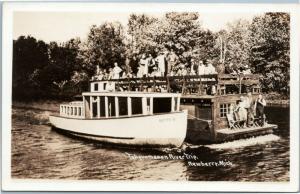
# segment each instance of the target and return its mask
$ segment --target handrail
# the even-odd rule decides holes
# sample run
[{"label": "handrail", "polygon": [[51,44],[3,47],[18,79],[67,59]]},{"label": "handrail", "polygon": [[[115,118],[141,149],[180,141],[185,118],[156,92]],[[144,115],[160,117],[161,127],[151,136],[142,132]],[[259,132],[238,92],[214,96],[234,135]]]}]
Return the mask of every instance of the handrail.
[{"label": "handrail", "polygon": [[82,102],[81,104],[77,103],[77,104],[73,102],[74,104],[71,103],[67,104],[61,104],[60,107],[60,116],[68,117],[73,118],[84,118],[84,110],[85,112],[84,107]]}]

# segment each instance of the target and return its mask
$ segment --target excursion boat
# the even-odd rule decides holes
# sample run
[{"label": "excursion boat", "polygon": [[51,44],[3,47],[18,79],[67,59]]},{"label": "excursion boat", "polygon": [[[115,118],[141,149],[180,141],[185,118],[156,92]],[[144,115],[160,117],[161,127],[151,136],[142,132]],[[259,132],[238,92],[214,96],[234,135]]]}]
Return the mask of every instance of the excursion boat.
[{"label": "excursion boat", "polygon": [[65,104],[60,104],[60,114],[57,116],[49,116],[50,122],[54,128],[70,134],[88,139],[116,144],[129,145],[159,147],[178,147],[182,145],[186,136],[187,126],[187,110],[180,110],[180,102],[181,94],[175,93],[163,93],[128,91],[115,91],[113,82],[104,81],[106,82],[91,83],[91,87],[90,92],[86,92],[82,93],[82,101],[75,101]]},{"label": "excursion boat", "polygon": [[[262,123],[258,118],[254,118],[251,125],[244,126],[243,121],[239,120],[239,117],[236,112],[230,112],[230,106],[235,107],[239,104],[241,97],[247,97],[248,93],[251,93],[251,98],[255,101],[261,93],[261,82],[260,84],[261,75],[257,74],[238,74],[234,75],[228,74],[212,74],[208,75],[199,75],[160,77],[155,77],[135,78],[110,80],[110,85],[113,89],[121,91],[139,91],[164,92],[181,93],[181,100],[180,105],[182,109],[188,110],[187,132],[185,142],[193,144],[214,143],[229,141],[245,138],[273,133],[273,130],[279,126],[268,122],[268,115],[265,115]],[[92,87],[106,81],[93,80]]]}]

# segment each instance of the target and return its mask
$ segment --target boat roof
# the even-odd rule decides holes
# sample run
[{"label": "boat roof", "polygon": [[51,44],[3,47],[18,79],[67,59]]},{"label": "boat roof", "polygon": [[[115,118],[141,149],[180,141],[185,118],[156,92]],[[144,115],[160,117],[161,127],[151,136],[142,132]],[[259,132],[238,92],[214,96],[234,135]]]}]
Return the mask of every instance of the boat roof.
[{"label": "boat roof", "polygon": [[160,93],[156,92],[147,92],[129,91],[111,92],[104,91],[102,92],[85,92],[81,94],[84,96],[109,96],[126,97],[179,97],[182,95],[179,93],[170,93],[164,92]]}]

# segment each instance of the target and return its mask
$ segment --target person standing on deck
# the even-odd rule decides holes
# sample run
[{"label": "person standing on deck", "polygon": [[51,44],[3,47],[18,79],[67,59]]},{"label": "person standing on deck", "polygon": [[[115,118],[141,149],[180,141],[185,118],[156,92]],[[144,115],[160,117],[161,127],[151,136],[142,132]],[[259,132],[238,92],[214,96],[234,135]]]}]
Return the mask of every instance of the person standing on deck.
[{"label": "person standing on deck", "polygon": [[245,106],[246,104],[245,108],[247,109],[247,123],[248,127],[251,127],[253,124],[255,112],[255,103],[252,96],[251,92],[248,92],[247,95],[245,102],[246,103]]},{"label": "person standing on deck", "polygon": [[138,77],[142,77],[146,75],[147,73],[148,75],[148,63],[146,58],[146,54],[142,54],[142,57],[139,62],[139,68]]},{"label": "person standing on deck", "polygon": [[216,74],[216,70],[214,66],[212,64],[210,60],[209,59],[207,66],[207,72],[205,73],[210,74]]},{"label": "person standing on deck", "polygon": [[241,95],[240,100],[236,107],[235,112],[237,112],[237,116],[238,116],[237,120],[244,126],[242,127],[246,127],[247,117],[246,102],[245,97],[242,96]]},{"label": "person standing on deck", "polygon": [[266,102],[262,95],[260,93],[259,95],[255,102],[256,111],[256,115],[259,120],[259,123],[262,127],[264,124],[264,107],[266,106]]},{"label": "person standing on deck", "polygon": [[160,76],[164,76],[165,74],[166,59],[164,53],[163,54],[162,50],[156,58],[155,61],[157,62],[158,66],[158,71],[160,75]]},{"label": "person standing on deck", "polygon": [[201,59],[200,64],[198,67],[198,75],[204,75],[205,73],[205,67],[203,62]]},{"label": "person standing on deck", "polygon": [[172,48],[170,55],[168,57],[168,64],[167,71],[167,75],[171,75],[171,73],[173,69],[176,65],[178,61],[178,57],[175,53],[173,49]]},{"label": "person standing on deck", "polygon": [[114,64],[114,68],[112,70],[113,73],[111,74],[113,74],[112,79],[119,79],[120,78],[120,74],[122,71],[122,70],[118,65],[116,61]]},{"label": "person standing on deck", "polygon": [[155,61],[151,54],[149,54],[147,60],[148,71],[146,75],[148,76],[153,72],[155,65]]}]

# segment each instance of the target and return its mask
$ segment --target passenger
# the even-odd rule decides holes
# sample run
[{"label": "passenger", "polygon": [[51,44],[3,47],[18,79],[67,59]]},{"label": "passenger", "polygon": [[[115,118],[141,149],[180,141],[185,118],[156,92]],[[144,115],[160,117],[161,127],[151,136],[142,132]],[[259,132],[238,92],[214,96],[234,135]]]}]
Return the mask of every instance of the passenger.
[{"label": "passenger", "polygon": [[100,70],[97,75],[96,78],[97,76],[97,80],[103,80],[104,76],[104,74],[102,70]]},{"label": "passenger", "polygon": [[183,70],[185,69],[185,65],[184,64],[180,64],[178,69],[176,73],[177,76],[183,76]]},{"label": "passenger", "polygon": [[259,95],[255,102],[256,112],[256,116],[259,120],[259,124],[262,126],[263,126],[265,122],[264,119],[264,108],[266,105],[266,101],[260,93]]},{"label": "passenger", "polygon": [[168,57],[168,62],[167,71],[167,75],[171,75],[171,73],[174,67],[175,67],[178,62],[178,57],[175,53],[173,49],[171,49],[171,52]]},{"label": "passenger", "polygon": [[113,69],[111,68],[109,68],[108,73],[108,77],[107,78],[108,80],[113,79]]},{"label": "passenger", "polygon": [[161,76],[165,76],[166,62],[166,58],[164,52],[161,51],[157,57],[156,56],[155,60],[158,65],[158,71],[160,75]]},{"label": "passenger", "polygon": [[114,64],[114,68],[112,70],[112,79],[119,79],[120,78],[120,74],[122,71],[122,70],[118,65],[116,61]]},{"label": "passenger", "polygon": [[249,66],[247,64],[242,72],[244,75],[248,75],[251,74],[251,70]]},{"label": "passenger", "polygon": [[[146,54],[142,54],[142,58],[140,59],[139,66],[139,72],[137,73],[142,75],[141,77],[146,76],[148,73],[148,60],[147,62]],[[141,76],[137,76],[139,77]]]},{"label": "passenger", "polygon": [[205,73],[205,66],[202,60],[199,62],[198,73],[198,75],[204,75]]},{"label": "passenger", "polygon": [[231,61],[230,63],[225,66],[225,72],[226,74],[237,75],[236,66],[235,67]]},{"label": "passenger", "polygon": [[191,58],[191,75],[198,75],[198,65],[193,58],[192,60]]},{"label": "passenger", "polygon": [[218,74],[224,74],[225,72],[225,67],[224,63],[220,60],[218,66],[217,64],[216,70]]},{"label": "passenger", "polygon": [[187,65],[183,65],[182,72],[182,76],[187,76],[188,74],[188,70]]},{"label": "passenger", "polygon": [[208,61],[207,68],[207,72],[205,73],[210,74],[216,74],[217,73],[215,68],[212,64],[211,61]]},{"label": "passenger", "polygon": [[142,78],[143,76],[143,70],[144,72],[143,68],[144,69],[141,65],[138,67],[138,71],[136,77],[138,78]]},{"label": "passenger", "polygon": [[106,90],[109,91],[115,91],[115,86],[114,82],[108,82],[106,86]]},{"label": "passenger", "polygon": [[[148,68],[148,72],[146,73],[148,77],[151,73],[152,75],[153,69],[155,66],[155,61],[151,54],[149,54],[147,58],[147,61],[148,65],[147,63]],[[146,66],[145,67],[146,69]]]},{"label": "passenger", "polygon": [[251,92],[248,92],[247,95],[247,97],[245,97],[245,107],[247,111],[247,126],[250,127],[253,125],[254,118],[255,112],[255,103],[252,96]]},{"label": "passenger", "polygon": [[240,121],[241,125],[243,125],[243,127],[246,127],[247,117],[247,111],[245,107],[245,99],[242,95],[240,98],[240,100],[236,107],[235,112],[237,112],[238,118],[237,120]]}]

